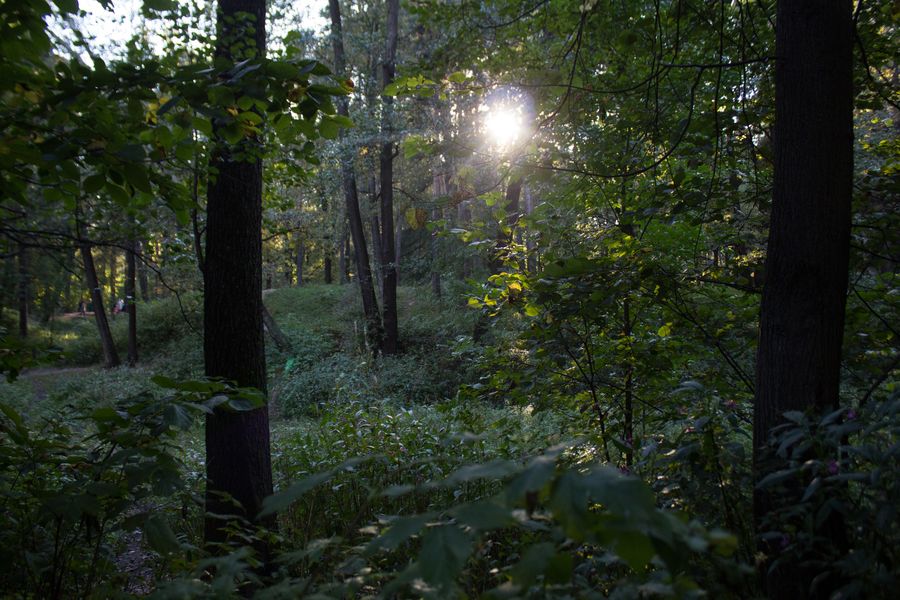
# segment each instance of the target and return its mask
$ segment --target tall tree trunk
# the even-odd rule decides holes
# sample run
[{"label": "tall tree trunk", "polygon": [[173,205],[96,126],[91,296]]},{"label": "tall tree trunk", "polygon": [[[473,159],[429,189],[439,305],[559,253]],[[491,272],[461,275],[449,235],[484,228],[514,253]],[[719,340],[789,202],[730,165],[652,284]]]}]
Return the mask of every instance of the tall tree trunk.
[{"label": "tall tree trunk", "polygon": [[104,363],[107,368],[112,368],[120,365],[120,360],[113,341],[107,316],[104,307],[100,285],[90,243],[86,239],[84,228],[81,223],[77,223],[79,236],[79,245],[84,266],[86,282],[91,291],[91,297],[97,326],[104,358]]},{"label": "tall tree trunk", "polygon": [[138,242],[137,252],[140,259],[137,264],[138,280],[142,301],[147,302],[151,299],[149,283],[148,270],[145,260],[148,260],[145,250],[148,246],[147,242],[141,241]]},{"label": "tall tree trunk", "polygon": [[137,337],[137,314],[136,291],[136,254],[139,242],[132,240],[129,245],[130,246],[126,256],[125,304],[128,316],[128,348],[127,365],[134,367],[138,360]]},{"label": "tall tree trunk", "polygon": [[324,281],[325,284],[330,284],[333,282],[332,267],[332,255],[326,250],[326,254],[323,261]]},{"label": "tall tree trunk", "polygon": [[623,303],[623,335],[626,341],[627,356],[624,368],[624,405],[623,428],[623,437],[625,444],[625,463],[627,467],[631,467],[634,455],[633,444],[633,419],[634,415],[633,400],[633,381],[634,365],[631,350],[632,346],[631,342],[632,324],[630,310],[630,299],[626,297]]},{"label": "tall tree trunk", "polygon": [[303,270],[305,259],[305,245],[303,240],[299,239],[297,242],[297,248],[295,257],[296,275],[296,284],[298,287],[302,286],[304,282],[303,277]]},{"label": "tall tree trunk", "polygon": [[19,336],[25,339],[28,335],[28,324],[30,292],[29,288],[30,280],[30,275],[29,252],[28,247],[23,243],[19,243],[18,254],[18,307],[19,317],[18,321],[19,331]]},{"label": "tall tree trunk", "polygon": [[[391,124],[393,98],[383,94],[382,129],[383,141],[380,154],[380,186],[382,239],[381,248],[382,290],[384,334],[383,352],[387,355],[397,354],[399,347],[398,319],[397,310],[397,270],[394,235],[393,198],[393,171],[394,149],[392,123]],[[398,38],[399,0],[387,0],[387,21],[385,54],[382,66],[382,90],[393,82],[395,74],[395,61]]]},{"label": "tall tree trunk", "polygon": [[[369,256],[364,234],[363,224],[360,212],[357,186],[352,156],[344,155],[341,160],[341,169],[346,208],[354,250],[357,274],[367,326],[366,332],[369,344],[375,354],[380,354],[383,334],[375,290],[369,265]],[[346,66],[343,42],[339,0],[329,0],[329,7],[332,31],[332,41],[335,63],[335,71],[338,76],[344,76]],[[348,100],[340,96],[337,108],[339,114],[349,116]]]},{"label": "tall tree trunk", "polygon": [[[118,274],[117,271],[117,255],[115,249],[112,247],[108,247],[105,252],[107,260],[109,279],[108,277],[109,296],[111,311],[115,306],[118,298],[117,281]],[[115,313],[113,312],[114,317],[115,319]]]},{"label": "tall tree trunk", "polygon": [[[755,480],[760,481],[775,465],[762,463],[760,452],[771,429],[783,422],[783,412],[791,410],[822,412],[838,407],[841,353],[847,285],[853,169],[851,3],[846,1],[780,0],[777,7],[776,66],[775,160],[773,198],[761,310],[754,413]],[[786,561],[763,579],[769,598],[807,598],[815,571]],[[754,491],[755,520],[759,527],[780,502],[795,501],[764,489]],[[814,597],[828,597],[835,582],[822,582]],[[827,524],[818,533],[835,541],[840,532]],[[763,544],[762,551],[771,559],[778,549]]]},{"label": "tall tree trunk", "polygon": [[513,241],[512,230],[519,218],[519,205],[523,182],[523,178],[519,177],[509,182],[505,194],[507,216],[504,222],[500,224],[496,240],[494,255],[491,259],[491,272],[496,273],[502,271],[509,252],[509,247]]},{"label": "tall tree trunk", "polygon": [[381,227],[378,214],[373,214],[370,219],[370,238],[372,242],[373,251],[372,256],[373,270],[375,274],[377,288],[383,292],[383,288],[384,272],[382,266],[383,252],[382,248]]},{"label": "tall tree trunk", "polygon": [[348,264],[347,257],[350,253],[348,248],[349,242],[346,229],[342,230],[342,236],[340,241],[338,262],[339,280],[340,284],[345,284],[349,282],[348,271]]},{"label": "tall tree trunk", "polygon": [[[215,144],[210,161],[210,169],[217,174],[208,183],[206,245],[204,272],[204,354],[206,375],[233,381],[238,385],[266,391],[266,376],[261,297],[262,263],[261,223],[262,165],[256,140],[245,139],[235,147],[219,137],[217,127]],[[268,410],[265,406],[248,412],[227,412],[220,409],[206,418],[206,510],[211,513],[235,514],[236,508],[225,496],[237,502],[243,517],[255,521],[264,498],[273,493]],[[265,0],[219,0],[216,57],[232,61],[250,58],[261,61],[265,53]],[[206,518],[205,539],[208,544],[225,540],[227,522],[217,518]],[[244,46],[241,57],[231,55],[232,48]]]},{"label": "tall tree trunk", "polygon": [[[431,287],[433,295],[440,300],[442,296],[440,268],[438,264],[438,231],[436,227],[430,234],[429,247],[431,274]],[[435,221],[439,219],[441,215],[441,210],[438,205],[442,198],[447,195],[445,174],[439,166],[435,171],[433,175],[432,191],[435,204],[432,210],[431,218]]]}]

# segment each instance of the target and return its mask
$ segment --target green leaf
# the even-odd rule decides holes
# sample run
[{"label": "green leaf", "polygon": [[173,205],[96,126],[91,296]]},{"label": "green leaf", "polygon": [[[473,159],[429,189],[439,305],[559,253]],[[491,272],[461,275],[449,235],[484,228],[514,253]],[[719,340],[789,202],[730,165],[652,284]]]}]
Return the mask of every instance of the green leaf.
[{"label": "green leaf", "polygon": [[455,585],[455,579],[462,569],[472,550],[472,543],[469,537],[454,525],[445,525],[430,529],[425,535],[418,562],[422,577],[426,582],[442,590],[452,589]]},{"label": "green leaf", "polygon": [[466,74],[461,71],[457,71],[452,73],[448,76],[448,81],[455,83],[460,83],[464,82],[467,78]]},{"label": "green leaf", "polygon": [[461,523],[478,530],[484,531],[502,528],[513,523],[513,519],[509,510],[496,503],[488,501],[481,501],[473,503],[468,503],[451,510],[451,514]]},{"label": "green leaf", "polygon": [[366,553],[370,554],[379,550],[394,550],[414,535],[418,534],[428,521],[434,515],[415,515],[408,517],[400,517],[390,522],[389,528],[383,533],[371,541],[366,548]]},{"label": "green leaf", "polygon": [[654,546],[650,539],[643,533],[636,531],[616,532],[615,552],[635,571],[639,571],[645,568],[655,554]]},{"label": "green leaf", "polygon": [[106,180],[106,175],[102,172],[86,177],[83,183],[83,189],[86,194],[93,194],[99,192],[105,184]]},{"label": "green leaf", "polygon": [[136,189],[142,192],[148,193],[152,193],[152,187],[146,169],[141,165],[130,163],[129,164],[125,164],[123,169],[126,181]]},{"label": "green leaf", "polygon": [[339,136],[340,126],[330,117],[328,118],[323,118],[319,124],[319,133],[326,139],[335,139]]},{"label": "green leaf", "polygon": [[150,547],[161,555],[168,555],[179,551],[181,547],[179,542],[174,532],[171,528],[164,514],[158,513],[154,513],[148,517],[143,526],[144,535]]}]

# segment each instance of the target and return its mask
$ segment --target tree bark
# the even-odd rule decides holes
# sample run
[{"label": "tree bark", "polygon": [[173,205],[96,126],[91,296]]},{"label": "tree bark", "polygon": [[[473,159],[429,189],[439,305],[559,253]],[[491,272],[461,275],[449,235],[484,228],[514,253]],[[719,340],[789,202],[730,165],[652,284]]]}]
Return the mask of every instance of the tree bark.
[{"label": "tree bark", "polygon": [[346,230],[343,230],[339,248],[338,269],[339,273],[338,275],[340,284],[345,284],[349,282],[347,257],[349,253],[348,247],[349,243]]},{"label": "tree bark", "polygon": [[145,248],[149,245],[143,241],[138,241],[137,252],[140,259],[137,263],[138,280],[142,302],[148,302],[151,298],[149,284],[148,269],[145,260],[147,260],[145,253]]},{"label": "tree bark", "polygon": [[[383,141],[380,154],[381,246],[382,294],[384,333],[383,351],[387,355],[397,354],[399,347],[399,340],[397,306],[397,270],[394,235],[393,198],[393,168],[394,152],[393,133],[391,120],[393,100],[391,96],[383,95],[382,128]],[[382,91],[394,81],[395,71],[395,61],[398,39],[399,0],[387,0],[387,21],[385,55],[382,67]]]},{"label": "tree bark", "polygon": [[[776,85],[775,160],[773,199],[761,310],[754,417],[754,465],[756,482],[776,466],[763,463],[761,451],[772,428],[783,422],[783,412],[791,410],[820,412],[838,407],[842,340],[847,286],[852,184],[852,30],[850,1],[780,0],[777,9],[776,57],[775,78]],[[816,572],[787,563],[762,578],[770,598],[828,597],[831,588],[825,581],[811,597],[809,587]],[[780,502],[797,500],[781,498],[765,489],[754,491],[754,516],[758,527]],[[777,549],[764,545],[760,549],[772,559]],[[836,539],[832,534],[820,530],[820,534]]]},{"label": "tree bark", "polygon": [[[215,175],[208,183],[206,244],[204,272],[204,354],[206,375],[266,391],[266,378],[261,295],[262,265],[261,223],[262,165],[256,140],[246,139],[233,146],[218,137],[219,124],[215,122],[216,142],[210,161],[210,169]],[[230,413],[220,409],[206,418],[206,509],[208,513],[236,514],[251,521],[256,519],[264,498],[273,492],[272,482],[268,407],[262,407],[251,411]],[[219,0],[216,56],[233,62],[246,59],[261,60],[265,53],[265,0]],[[227,521],[207,517],[205,524],[205,541],[209,544],[224,541]],[[243,46],[241,56],[232,55],[232,49]],[[232,498],[239,508],[226,499]]]},{"label": "tree bark", "polygon": [[[357,184],[353,166],[352,156],[343,156],[341,160],[342,180],[347,213],[354,250],[357,274],[367,326],[366,333],[369,344],[374,354],[380,354],[383,335],[381,321],[371,271],[369,265],[369,258],[359,206]],[[344,75],[346,66],[342,33],[342,27],[339,0],[328,0],[332,31],[332,44],[335,62],[335,72],[339,77]],[[349,117],[349,109],[347,99],[339,96],[337,109],[339,114]]]},{"label": "tree bark", "polygon": [[137,334],[137,314],[136,291],[136,254],[139,244],[136,240],[132,240],[129,244],[129,249],[126,255],[125,306],[128,314],[128,346],[127,365],[133,367],[138,361]]},{"label": "tree bark", "polygon": [[324,282],[326,284],[330,284],[333,282],[332,267],[332,255],[329,253],[327,253],[323,260]]},{"label": "tree bark", "polygon": [[297,249],[295,257],[296,275],[296,284],[298,287],[302,286],[304,282],[303,277],[303,269],[305,258],[305,245],[302,239],[297,240]]},{"label": "tree bark", "polygon": [[[430,233],[429,248],[431,272],[431,287],[433,295],[438,299],[442,298],[441,275],[438,263],[438,232],[436,228]],[[435,221],[439,219],[441,215],[441,210],[438,206],[439,199],[447,195],[445,174],[441,168],[436,168],[433,175],[432,194],[436,204],[432,210],[431,218]]]},{"label": "tree bark", "polygon": [[30,292],[30,275],[29,252],[28,247],[23,243],[19,243],[18,254],[18,320],[19,336],[24,339],[28,336],[28,324]]},{"label": "tree bark", "polygon": [[[370,226],[370,237],[373,249],[372,256],[372,267],[374,272],[378,291],[382,291],[382,302],[383,300],[383,284],[384,272],[382,266],[383,253],[382,248],[381,227],[378,214],[376,213],[371,216],[369,224]],[[374,184],[372,189],[374,190]]]},{"label": "tree bark", "polygon": [[115,249],[111,247],[107,247],[105,253],[107,260],[108,272],[109,276],[108,281],[110,305],[113,316],[115,318],[114,308],[117,302],[118,297],[117,282],[118,273],[117,272],[117,257]]},{"label": "tree bark", "polygon": [[91,245],[87,242],[83,224],[77,223],[80,240],[79,244],[85,271],[86,282],[91,291],[92,304],[104,358],[104,363],[107,368],[112,368],[120,365],[120,360],[113,341],[107,316],[104,307],[102,296],[102,290],[98,279],[96,267],[92,253]]},{"label": "tree bark", "polygon": [[623,303],[623,335],[626,341],[625,347],[628,353],[624,367],[624,405],[623,428],[623,437],[625,445],[625,465],[630,468],[633,463],[634,454],[633,445],[633,421],[634,417],[633,400],[633,381],[634,367],[631,349],[632,324],[630,310],[630,299],[626,297]]},{"label": "tree bark", "polygon": [[262,317],[265,331],[269,334],[278,349],[284,353],[293,353],[293,348],[289,339],[280,328],[264,304],[262,306]]}]

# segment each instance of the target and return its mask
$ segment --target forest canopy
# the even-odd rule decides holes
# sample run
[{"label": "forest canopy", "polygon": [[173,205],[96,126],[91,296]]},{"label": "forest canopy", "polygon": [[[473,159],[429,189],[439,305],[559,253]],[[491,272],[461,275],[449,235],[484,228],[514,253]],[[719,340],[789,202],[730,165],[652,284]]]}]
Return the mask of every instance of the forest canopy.
[{"label": "forest canopy", "polygon": [[897,2],[794,0],[309,0],[0,0],[0,371],[0,595],[25,598],[426,597],[543,598],[889,598],[899,582],[900,244]]}]

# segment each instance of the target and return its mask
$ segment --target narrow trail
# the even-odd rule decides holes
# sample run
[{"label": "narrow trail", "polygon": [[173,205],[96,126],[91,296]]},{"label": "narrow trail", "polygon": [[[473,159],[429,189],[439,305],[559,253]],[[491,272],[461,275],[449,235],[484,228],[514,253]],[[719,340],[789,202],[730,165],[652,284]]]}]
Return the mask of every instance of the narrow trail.
[{"label": "narrow trail", "polygon": [[87,373],[102,368],[98,365],[83,367],[43,367],[32,369],[28,369],[20,374],[19,379],[30,382],[33,392],[34,400],[41,401],[47,398],[51,389],[47,385],[53,380],[61,376],[69,376]]}]

